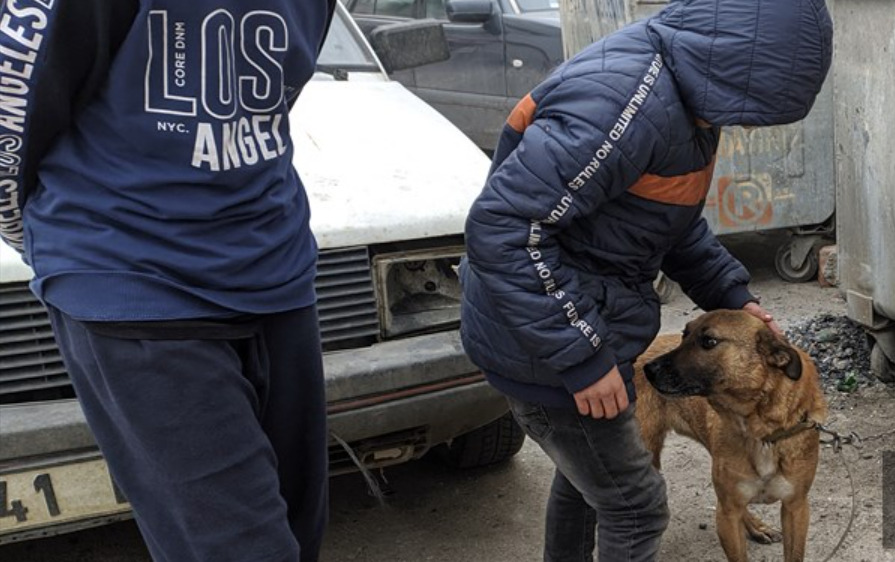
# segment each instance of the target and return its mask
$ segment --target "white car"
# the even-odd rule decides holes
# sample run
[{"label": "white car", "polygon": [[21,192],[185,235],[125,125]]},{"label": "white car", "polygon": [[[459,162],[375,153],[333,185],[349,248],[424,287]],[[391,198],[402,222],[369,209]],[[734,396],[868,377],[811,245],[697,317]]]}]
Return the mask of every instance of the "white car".
[{"label": "white car", "polygon": [[[457,466],[487,465],[510,457],[519,450],[525,437],[509,415],[505,399],[492,389],[464,354],[459,337],[459,284],[453,269],[464,251],[462,233],[467,210],[484,183],[490,161],[472,142],[431,107],[388,78],[379,60],[344,9],[339,6],[313,80],[306,86],[290,116],[296,164],[311,199],[312,227],[321,248],[317,284],[328,398],[331,474],[400,463],[419,457],[438,445],[443,458]],[[0,544],[117,520],[129,516],[129,505],[115,488],[82,415],[56,347],[45,310],[28,289],[31,272],[14,251],[0,243]]]}]

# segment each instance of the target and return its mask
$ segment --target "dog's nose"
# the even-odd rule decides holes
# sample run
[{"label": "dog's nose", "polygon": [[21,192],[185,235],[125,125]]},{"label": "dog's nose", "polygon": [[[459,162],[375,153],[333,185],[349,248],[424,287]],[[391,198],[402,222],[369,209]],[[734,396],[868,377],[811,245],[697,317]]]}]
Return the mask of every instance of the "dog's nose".
[{"label": "dog's nose", "polygon": [[648,380],[653,381],[657,377],[661,370],[661,367],[658,360],[654,360],[644,365],[644,372]]}]

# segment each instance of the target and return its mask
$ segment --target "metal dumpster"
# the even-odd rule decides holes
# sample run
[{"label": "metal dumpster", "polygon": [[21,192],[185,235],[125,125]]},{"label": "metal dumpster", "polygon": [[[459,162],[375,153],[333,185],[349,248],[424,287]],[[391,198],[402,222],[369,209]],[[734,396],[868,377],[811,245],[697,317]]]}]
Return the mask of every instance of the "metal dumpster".
[{"label": "metal dumpster", "polygon": [[[760,230],[790,229],[794,236],[777,250],[775,265],[780,276],[789,281],[800,282],[817,278],[817,250],[823,238],[832,236],[834,227],[832,220],[836,206],[833,125],[833,87],[828,79],[809,116],[801,122],[789,125],[746,130],[738,127],[725,127],[719,149],[719,157],[704,214],[715,233],[721,235]],[[579,34],[592,39],[586,32],[596,30],[606,33],[624,24],[650,15],[667,5],[667,0],[591,0],[580,7],[573,5],[578,20],[570,20],[576,44],[584,44]]]},{"label": "metal dumpster", "polygon": [[891,0],[836,0],[833,13],[835,26],[833,79],[836,95],[834,107],[837,179],[838,256],[840,288],[847,300],[848,316],[866,327],[873,342],[871,363],[874,373],[883,380],[895,381],[895,7]]}]

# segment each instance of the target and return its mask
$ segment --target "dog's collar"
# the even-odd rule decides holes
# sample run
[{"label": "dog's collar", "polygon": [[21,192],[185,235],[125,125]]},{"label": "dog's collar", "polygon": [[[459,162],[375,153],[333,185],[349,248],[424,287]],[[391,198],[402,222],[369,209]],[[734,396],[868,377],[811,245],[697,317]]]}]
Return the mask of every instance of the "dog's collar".
[{"label": "dog's collar", "polygon": [[775,431],[762,440],[765,444],[773,444],[777,442],[788,438],[809,429],[816,429],[818,426],[818,422],[808,419],[807,412],[800,422],[789,428],[783,428]]}]

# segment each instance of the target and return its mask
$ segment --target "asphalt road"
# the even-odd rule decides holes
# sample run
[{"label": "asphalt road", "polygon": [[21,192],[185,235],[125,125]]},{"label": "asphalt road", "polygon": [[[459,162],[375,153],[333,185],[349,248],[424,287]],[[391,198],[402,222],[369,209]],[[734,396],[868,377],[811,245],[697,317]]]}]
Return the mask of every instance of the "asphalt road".
[{"label": "asphalt road", "polygon": [[[454,471],[426,459],[377,473],[392,493],[381,503],[371,496],[359,474],[332,478],[331,520],[321,561],[410,562],[535,562],[541,559],[543,508],[553,468],[538,448],[529,441],[511,462],[489,469]],[[882,452],[895,449],[895,437],[878,440],[860,450],[822,451],[818,476],[811,494],[812,511],[807,560],[847,562],[895,561],[895,550],[883,550]],[[700,447],[675,435],[667,443],[662,464],[669,487],[672,521],[663,541],[662,560],[690,562],[724,560],[714,532],[714,496],[709,479],[708,456]],[[724,240],[753,273],[753,290],[763,297],[763,305],[776,315],[783,328],[821,312],[845,313],[845,304],[837,289],[822,288],[816,283],[786,284],[773,271],[773,255],[780,238],[775,235],[752,235]],[[2,562],[150,562],[134,523],[124,522],[97,529],[0,547]],[[888,429],[895,414],[895,389],[880,385],[871,392],[831,397],[831,422],[869,435]],[[680,293],[664,308],[663,331],[678,331],[699,311]],[[750,545],[751,560],[782,561],[782,545]],[[769,506],[758,511],[768,522],[777,523],[778,509]]]}]

